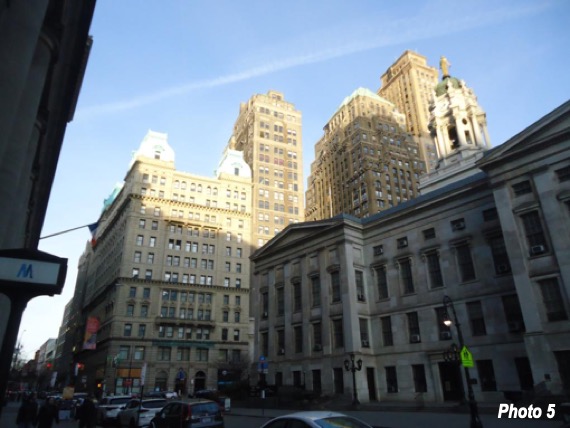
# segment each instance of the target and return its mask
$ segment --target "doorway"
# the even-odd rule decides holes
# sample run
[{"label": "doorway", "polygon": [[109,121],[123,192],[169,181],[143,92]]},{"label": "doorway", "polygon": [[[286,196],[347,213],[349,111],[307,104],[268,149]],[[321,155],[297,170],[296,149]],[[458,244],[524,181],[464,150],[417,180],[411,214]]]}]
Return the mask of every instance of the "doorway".
[{"label": "doorway", "polygon": [[376,389],[375,378],[375,371],[373,367],[367,367],[366,370],[367,382],[368,386],[369,400],[372,401],[376,401],[377,399]]},{"label": "doorway", "polygon": [[439,362],[439,369],[444,401],[463,401],[464,399],[463,381],[461,376],[460,365],[455,362]]},{"label": "doorway", "polygon": [[195,376],[194,379],[194,394],[198,391],[206,389],[206,374],[202,371],[198,371]]}]

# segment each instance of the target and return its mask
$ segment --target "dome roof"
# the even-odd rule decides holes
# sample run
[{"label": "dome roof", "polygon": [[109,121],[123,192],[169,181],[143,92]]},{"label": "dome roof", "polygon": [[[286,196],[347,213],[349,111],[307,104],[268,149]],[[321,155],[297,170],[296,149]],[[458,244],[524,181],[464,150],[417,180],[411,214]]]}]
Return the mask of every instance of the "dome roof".
[{"label": "dome roof", "polygon": [[460,88],[461,85],[459,79],[450,76],[446,76],[442,81],[437,84],[435,88],[435,93],[437,97],[438,97],[446,93],[448,83],[449,85],[450,83],[452,87],[456,89]]}]

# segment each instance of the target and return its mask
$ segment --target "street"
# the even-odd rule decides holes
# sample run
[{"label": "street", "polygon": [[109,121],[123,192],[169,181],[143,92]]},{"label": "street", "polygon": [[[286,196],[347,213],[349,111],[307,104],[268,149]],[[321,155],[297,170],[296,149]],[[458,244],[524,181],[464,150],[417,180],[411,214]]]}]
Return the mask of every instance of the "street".
[{"label": "street", "polygon": [[[421,426],[436,427],[447,427],[452,428],[469,426],[469,415],[464,413],[434,412],[424,412],[412,411],[404,412],[382,411],[343,411],[342,412],[361,419],[374,427],[391,428],[405,428]],[[258,428],[273,417],[293,412],[288,410],[235,408],[225,415],[225,428]],[[499,419],[493,414],[482,414],[481,419],[484,428],[561,428],[565,425],[560,420],[545,420]],[[0,421],[0,428],[14,428],[19,402],[9,402],[3,409]],[[77,421],[66,420],[53,428],[77,428]]]}]

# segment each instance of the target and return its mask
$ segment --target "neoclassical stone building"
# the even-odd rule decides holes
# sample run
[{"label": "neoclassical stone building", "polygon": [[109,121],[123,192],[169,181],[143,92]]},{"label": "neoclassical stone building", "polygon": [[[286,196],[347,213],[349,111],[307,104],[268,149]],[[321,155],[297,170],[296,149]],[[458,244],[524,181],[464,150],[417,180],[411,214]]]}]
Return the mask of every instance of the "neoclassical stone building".
[{"label": "neoclassical stone building", "polygon": [[442,401],[460,399],[465,381],[457,365],[444,361],[444,351],[457,341],[457,328],[444,326],[444,296],[450,296],[458,316],[465,341],[476,364],[470,371],[477,400],[502,401],[504,391],[530,390],[559,394],[570,388],[570,323],[568,319],[570,287],[570,101],[564,104],[501,145],[489,150],[485,132],[467,127],[483,123],[479,110],[469,106],[469,93],[463,81],[443,79],[435,106],[463,93],[465,109],[456,109],[453,116],[432,115],[431,128],[439,133],[440,167],[422,180],[423,195],[363,220],[345,214],[329,219],[291,225],[252,256],[252,312],[255,318],[255,358],[268,358],[268,383],[305,385],[309,389],[349,397],[352,392],[351,374],[342,367],[350,352],[363,362],[361,371],[355,374],[359,400]]},{"label": "neoclassical stone building", "polygon": [[[250,337],[249,304],[249,265],[251,225],[251,171],[240,152],[227,149],[213,178],[199,176],[175,170],[174,152],[168,143],[166,134],[149,131],[134,156],[124,181],[105,202],[93,244],[87,246],[81,258],[73,303],[75,332],[74,363],[80,363],[77,389],[118,394],[140,392],[142,376],[146,375],[145,390],[174,390],[188,392],[206,388],[218,388],[221,383],[239,380],[242,369],[248,366]],[[96,336],[89,347],[85,346],[85,332],[90,320],[96,320]]]}]

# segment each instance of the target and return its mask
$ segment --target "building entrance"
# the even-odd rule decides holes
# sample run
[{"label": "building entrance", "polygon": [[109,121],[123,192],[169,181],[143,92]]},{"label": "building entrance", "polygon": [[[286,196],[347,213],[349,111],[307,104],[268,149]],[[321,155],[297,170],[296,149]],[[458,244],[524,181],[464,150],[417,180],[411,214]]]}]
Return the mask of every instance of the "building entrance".
[{"label": "building entrance", "polygon": [[439,369],[444,401],[462,401],[464,398],[464,393],[462,380],[461,376],[460,365],[454,362],[439,362]]}]

